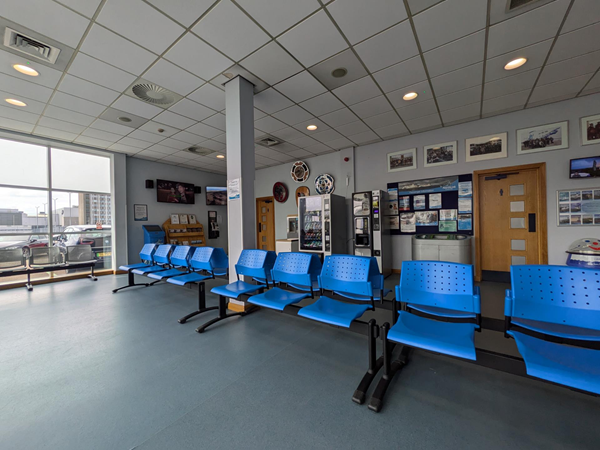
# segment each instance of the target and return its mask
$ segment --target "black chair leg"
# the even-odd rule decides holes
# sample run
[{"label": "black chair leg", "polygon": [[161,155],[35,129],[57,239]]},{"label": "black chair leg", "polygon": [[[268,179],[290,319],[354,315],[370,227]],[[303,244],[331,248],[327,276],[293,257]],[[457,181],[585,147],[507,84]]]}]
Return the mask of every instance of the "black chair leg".
[{"label": "black chair leg", "polygon": [[149,286],[149,284],[147,283],[135,283],[133,271],[128,271],[128,284],[119,288],[113,290],[112,293],[115,293],[123,289],[136,286]]},{"label": "black chair leg", "polygon": [[219,313],[218,317],[207,322],[196,329],[196,333],[202,333],[210,326],[222,320],[233,317],[238,316],[245,316],[253,312],[257,311],[260,307],[253,306],[249,309],[243,312],[227,313],[227,301],[225,296],[219,296],[219,305],[218,307]]},{"label": "black chair leg", "polygon": [[33,290],[33,285],[31,283],[30,273],[28,271],[27,276],[27,282],[25,286],[29,292]]},{"label": "black chair leg", "polygon": [[378,358],[376,357],[377,349],[377,339],[379,330],[374,319],[371,319],[368,324],[368,336],[369,358],[369,368],[363,377],[358,387],[353,394],[352,399],[356,404],[363,404],[366,396],[366,392],[380,369],[383,365],[383,356]]},{"label": "black chair leg", "polygon": [[88,279],[89,278],[93,281],[97,281],[97,278],[94,273],[94,266],[91,266],[91,274],[88,275]]},{"label": "black chair leg", "polygon": [[219,306],[211,307],[206,308],[205,289],[205,282],[201,282],[199,285],[198,306],[198,310],[191,313],[178,320],[179,324],[186,324],[187,320],[197,315],[207,311],[219,309]]}]

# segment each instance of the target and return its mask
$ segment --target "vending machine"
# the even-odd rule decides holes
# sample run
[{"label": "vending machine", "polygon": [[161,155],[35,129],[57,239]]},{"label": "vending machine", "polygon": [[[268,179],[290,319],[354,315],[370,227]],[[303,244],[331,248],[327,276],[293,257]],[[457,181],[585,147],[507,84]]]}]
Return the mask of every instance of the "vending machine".
[{"label": "vending machine", "polygon": [[387,192],[382,190],[373,190],[375,191],[362,192],[353,194],[353,219],[352,219],[354,234],[353,241],[354,254],[360,256],[372,256],[376,258],[381,272],[385,277],[392,273],[392,259],[390,235],[390,231],[385,225],[383,214],[383,207],[387,200]]},{"label": "vending machine", "polygon": [[325,255],[347,253],[346,240],[346,212],[345,197],[330,194],[299,197],[298,207],[299,251],[319,253]]}]

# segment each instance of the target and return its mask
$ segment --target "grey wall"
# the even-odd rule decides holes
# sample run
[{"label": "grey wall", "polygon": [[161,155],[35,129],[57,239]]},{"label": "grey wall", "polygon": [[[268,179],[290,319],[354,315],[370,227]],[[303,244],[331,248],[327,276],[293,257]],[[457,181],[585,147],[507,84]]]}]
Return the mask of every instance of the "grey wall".
[{"label": "grey wall", "polygon": [[[127,201],[127,240],[129,259],[130,263],[139,261],[139,252],[143,244],[143,234],[142,225],[153,224],[162,225],[169,217],[171,213],[188,214],[196,214],[198,221],[203,224],[208,246],[223,247],[227,252],[227,206],[206,206],[205,191],[206,186],[226,186],[226,177],[223,175],[205,172],[128,157],[126,169]],[[146,189],[144,181],[148,179],[154,180],[161,179],[191,183],[202,187],[202,193],[196,195],[195,205],[183,205],[156,202],[156,184],[154,189]],[[215,210],[222,218],[220,225],[220,238],[208,240],[208,210]],[[133,204],[148,204],[148,222],[134,221]]]}]

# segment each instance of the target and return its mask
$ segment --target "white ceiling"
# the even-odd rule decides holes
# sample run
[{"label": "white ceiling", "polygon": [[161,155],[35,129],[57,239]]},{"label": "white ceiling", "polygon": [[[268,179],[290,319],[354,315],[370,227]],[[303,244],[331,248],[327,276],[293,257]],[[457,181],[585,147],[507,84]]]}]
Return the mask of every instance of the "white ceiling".
[{"label": "white ceiling", "polygon": [[[15,72],[11,65],[25,62],[25,57],[0,49],[0,99],[19,98],[28,104],[24,109],[3,102],[0,106],[0,128],[126,153],[131,156],[220,173],[226,172],[226,162],[215,155],[226,154],[223,73],[243,74],[258,87],[255,97],[255,137],[270,134],[286,142],[273,148],[256,147],[257,169],[324,153],[589,94],[600,92],[600,0],[542,0],[508,13],[505,0],[190,0],[3,0],[0,17],[25,32],[30,29],[75,51],[64,72],[29,60],[41,75],[34,78]],[[139,76],[185,97],[166,111],[123,94]],[[528,57],[528,64],[509,72],[503,66],[516,57]],[[183,150],[193,144],[217,152],[207,156],[197,156]],[[113,122],[121,110],[133,119],[129,127]],[[331,77],[332,69],[345,66],[349,72],[342,80]],[[401,97],[412,90],[420,95],[408,103]],[[313,133],[305,128],[311,123],[319,127]]]}]

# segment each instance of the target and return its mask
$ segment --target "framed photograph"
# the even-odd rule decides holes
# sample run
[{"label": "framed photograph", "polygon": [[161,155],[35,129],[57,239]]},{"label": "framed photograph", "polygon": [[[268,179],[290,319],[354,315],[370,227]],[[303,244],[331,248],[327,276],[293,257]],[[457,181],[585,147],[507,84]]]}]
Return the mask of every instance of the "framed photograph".
[{"label": "framed photograph", "polygon": [[559,227],[564,226],[579,226],[600,225],[600,188],[592,188],[582,190],[563,190],[557,191],[557,224]]},{"label": "framed photograph", "polygon": [[407,170],[416,169],[417,167],[416,154],[416,148],[411,148],[413,149],[404,150],[387,154],[387,160],[388,172],[395,172]]},{"label": "framed photograph", "polygon": [[516,134],[517,142],[517,154],[525,154],[553,150],[565,149],[569,147],[568,134],[568,121],[562,122],[543,125],[517,130]]},{"label": "framed photograph", "polygon": [[600,156],[596,157],[592,157],[573,159],[570,160],[570,179],[585,178],[589,178],[600,177]]},{"label": "framed photograph", "polygon": [[457,163],[457,140],[452,142],[449,142],[440,144],[425,146],[424,149],[424,167],[428,167],[439,166]]},{"label": "framed photograph", "polygon": [[179,218],[179,214],[172,214],[170,215],[171,223],[172,225],[179,224],[180,224]]},{"label": "framed photograph", "polygon": [[600,143],[600,114],[598,115],[590,116],[581,118],[581,127],[582,145],[589,145],[596,144]]},{"label": "framed photograph", "polygon": [[180,224],[188,224],[188,215],[186,214],[180,214]]},{"label": "framed photograph", "polygon": [[197,224],[197,220],[195,214],[189,214],[188,216],[189,220],[189,224]]},{"label": "framed photograph", "polygon": [[465,141],[466,158],[466,162],[474,162],[478,161],[503,158],[507,158],[507,132],[472,138]]}]

